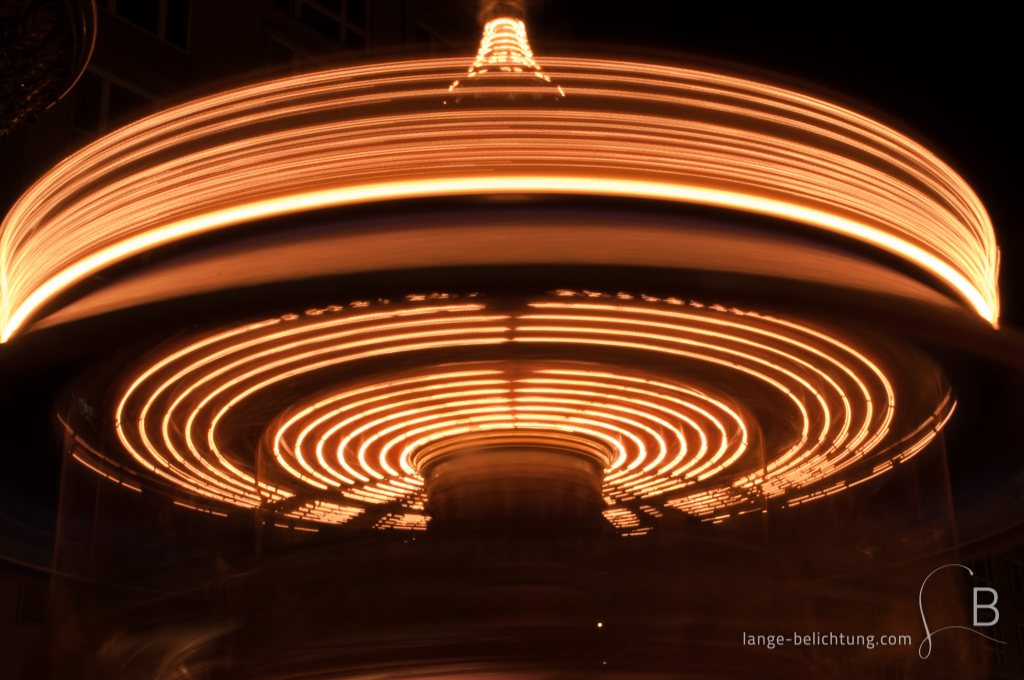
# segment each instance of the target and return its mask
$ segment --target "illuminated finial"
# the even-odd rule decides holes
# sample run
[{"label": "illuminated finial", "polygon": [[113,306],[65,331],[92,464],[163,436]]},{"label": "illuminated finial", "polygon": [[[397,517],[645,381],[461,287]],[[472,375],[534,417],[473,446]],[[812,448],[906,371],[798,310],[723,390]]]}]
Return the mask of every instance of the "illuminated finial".
[{"label": "illuminated finial", "polygon": [[485,77],[490,85],[510,87],[506,95],[512,99],[518,92],[517,86],[527,86],[541,82],[557,91],[554,96],[559,99],[565,96],[563,89],[554,84],[535,61],[527,39],[525,24],[521,19],[504,16],[491,20],[485,24],[478,54],[469,69],[465,81],[455,80],[448,91],[461,90],[475,79]]},{"label": "illuminated finial", "polygon": [[533,73],[540,77],[550,80],[543,75],[533,56],[527,40],[525,26],[521,20],[505,17],[489,21],[484,27],[481,45],[476,59],[469,71],[469,77],[495,70],[508,73],[517,72]]}]

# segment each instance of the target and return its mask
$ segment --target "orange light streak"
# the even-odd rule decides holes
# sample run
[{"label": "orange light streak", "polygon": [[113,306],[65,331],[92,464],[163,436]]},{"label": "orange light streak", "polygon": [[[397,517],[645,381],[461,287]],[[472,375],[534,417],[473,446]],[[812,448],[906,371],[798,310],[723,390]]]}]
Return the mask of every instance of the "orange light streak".
[{"label": "orange light streak", "polygon": [[[205,460],[198,453],[191,436],[193,422],[198,411],[223,391],[246,379],[268,370],[304,359],[342,350],[390,341],[453,334],[458,331],[441,330],[437,331],[391,335],[384,339],[371,339],[346,343],[326,348],[321,348],[259,366],[223,384],[217,389],[207,395],[192,412],[184,428],[188,448],[199,460]],[[176,451],[169,437],[169,423],[174,410],[194,389],[244,363],[264,357],[278,354],[283,350],[294,348],[305,344],[300,341],[280,348],[276,347],[248,356],[205,376],[185,390],[168,409],[163,422],[164,440],[172,452]],[[219,461],[233,473],[248,482],[256,483],[251,477],[233,468],[219,452],[212,436],[217,422],[230,407],[246,396],[271,383],[336,362],[329,360],[280,374],[271,381],[261,383],[236,397],[218,412],[208,430],[207,438],[209,446]],[[351,335],[400,328],[437,324],[437,319],[424,322],[409,322],[334,333],[316,341],[330,340]],[[502,332],[505,327],[491,327],[473,330],[480,332]],[[470,317],[459,321],[471,321],[490,320],[490,318]],[[211,467],[215,473],[227,479],[223,473]]]},{"label": "orange light streak", "polygon": [[[421,60],[305,74],[222,93],[160,112],[99,139],[59,164],[25,193],[0,226],[0,342],[23,330],[50,301],[90,275],[135,254],[198,234],[254,220],[322,208],[412,197],[511,192],[626,196],[718,206],[793,220],[863,241],[907,260],[940,279],[985,320],[998,321],[998,252],[991,223],[979,200],[962,179],[924,147],[877,122],[825,101],[752,80],[708,72],[628,62],[551,58],[538,86],[521,92],[545,94],[551,76],[575,94],[559,110],[505,104],[508,87],[474,83],[474,92],[491,95],[491,105],[459,110],[441,105],[455,79],[464,77],[465,64],[456,59]],[[498,70],[535,67],[517,24],[494,24],[501,45]]]},{"label": "orange light streak", "polygon": [[[290,418],[276,432],[273,445],[275,452],[279,449],[283,436],[291,426],[327,405],[354,396],[377,390],[387,389],[402,385],[438,379],[438,376],[429,375],[383,383],[341,393],[306,408]],[[391,390],[386,394],[368,398],[327,412],[305,426],[298,435],[295,441],[295,456],[301,460],[302,456],[301,452],[304,441],[313,429],[330,418],[355,408],[384,399],[413,393],[423,390],[438,389],[437,386],[429,386],[402,390]],[[497,384],[502,381],[482,380],[468,381],[465,380],[447,384],[447,388]],[[497,371],[466,371],[443,374],[448,379],[474,376],[493,375]],[[324,442],[329,433],[322,436],[317,445],[317,458],[322,467],[327,467],[322,451]],[[353,480],[337,475],[340,480],[351,484]],[[359,477],[364,481],[370,481],[351,470],[352,475]],[[467,393],[483,393],[486,391],[471,391]],[[376,412],[375,408],[363,413]]]},{"label": "orange light streak", "polygon": [[[662,497],[679,510],[718,521],[723,508],[741,508],[780,496],[791,506],[832,495],[885,471],[921,450],[946,423],[954,405],[948,393],[923,424],[890,437],[897,392],[879,364],[863,351],[818,329],[791,321],[719,306],[620,294],[615,302],[564,300],[577,292],[559,291],[559,302],[534,302],[502,315],[489,314],[484,303],[402,307],[352,312],[336,306],[206,336],[141,366],[118,402],[116,429],[131,458],[152,474],[213,500],[251,507],[306,493],[320,503],[338,495],[365,503],[422,504],[421,450],[438,442],[481,432],[571,433],[603,444],[608,451],[603,494],[614,503]],[[342,385],[285,409],[263,433],[273,464],[259,482],[239,464],[236,450],[220,451],[219,430],[231,413],[285,381],[343,364],[391,354],[522,342],[616,348],[674,356],[704,365],[717,376],[746,375],[769,394],[784,395],[777,408],[778,418],[793,425],[770,441],[758,434],[763,462],[749,460],[751,434],[763,427],[728,396],[729,379],[721,380],[722,393],[644,375],[645,369],[575,368],[551,360],[534,366],[516,361],[452,364],[448,369],[426,366],[420,372],[367,384]],[[145,432],[157,421],[164,437],[152,441]],[[688,374],[688,368],[671,365],[667,374]],[[590,291],[587,298],[612,297]]]},{"label": "orange light streak", "polygon": [[[698,317],[692,314],[659,310],[639,310],[644,313],[690,321],[696,321],[750,331],[799,348],[824,359],[839,368],[853,380],[862,393],[866,411],[861,427],[846,450],[853,451],[867,435],[873,409],[872,399],[862,380],[848,367],[830,355],[794,338],[751,325],[744,325],[724,319]],[[846,438],[851,411],[850,400],[830,376],[798,356],[786,354],[780,350],[764,344],[696,327],[686,327],[687,331],[742,343],[782,355],[811,369],[827,382],[840,394],[847,416],[841,432],[834,439],[833,449],[839,447]],[[748,315],[795,329],[823,340],[851,354],[868,366],[885,387],[888,409],[885,413],[885,422],[877,431],[871,445],[885,435],[892,417],[892,405],[895,399],[889,382],[875,364],[845,344],[819,333],[790,322],[783,323],[771,318],[753,314]],[[533,303],[534,307],[545,308],[595,310],[623,312],[630,308],[613,305],[562,303]],[[626,319],[614,319],[618,323],[636,323],[646,327],[679,328],[678,326],[648,321],[638,321]],[[552,315],[524,315],[524,319],[578,319],[580,317]],[[826,407],[824,431],[828,430],[828,411]],[[801,461],[797,460],[786,467],[791,467]]]},{"label": "orange light streak", "polygon": [[[809,439],[810,420],[806,407],[787,386],[765,374],[727,360],[708,355],[656,345],[632,341],[608,340],[597,338],[582,338],[570,336],[536,336],[513,338],[517,342],[580,344],[622,348],[659,352],[714,363],[746,373],[771,385],[792,401],[801,414],[802,428],[800,440],[784,454],[780,458],[784,461],[794,457]],[[579,331],[602,334],[615,334],[607,329],[584,329],[557,327],[525,327],[520,330],[535,331]],[[678,340],[669,336],[660,336],[653,334],[631,333],[627,337],[637,336],[674,341]],[[824,399],[804,381],[798,380],[824,405]],[[788,377],[797,377],[791,373]]]},{"label": "orange light streak", "polygon": [[[469,432],[499,429],[551,429],[574,433],[580,433],[606,441],[618,454],[610,466],[611,470],[619,467],[628,457],[625,447],[619,440],[606,433],[586,427],[581,427],[578,423],[595,427],[608,429],[617,434],[631,439],[636,446],[641,446],[640,441],[636,436],[622,428],[586,418],[572,418],[561,416],[548,416],[540,414],[527,414],[522,416],[512,413],[504,413],[496,415],[472,417],[447,421],[434,425],[417,428],[402,436],[403,440],[424,432],[434,431],[434,433],[420,438],[407,446],[401,453],[399,460],[402,468],[408,472],[415,471],[410,462],[412,454],[429,443],[459,434],[464,434]],[[465,423],[473,423],[473,425],[438,431],[442,428]]]},{"label": "orange light streak", "polygon": [[[541,372],[561,375],[586,376],[602,377],[634,382],[644,383],[661,388],[680,392],[707,402],[722,410],[730,416],[741,432],[741,439],[735,455],[724,465],[729,465],[745,453],[748,442],[748,433],[743,420],[738,414],[724,403],[700,392],[692,389],[655,380],[613,375],[592,371],[551,370]],[[708,412],[689,402],[661,395],[645,390],[627,387],[619,387],[616,389],[652,396],[657,396],[696,411],[712,422],[724,440],[727,438],[726,431],[718,419],[713,416]],[[567,381],[576,384],[597,386],[601,384],[584,381]],[[723,447],[715,455],[711,462],[716,461],[726,452]],[[658,471],[659,475],[672,468],[666,467]],[[707,440],[701,431],[702,442]]]},{"label": "orange light streak", "polygon": [[[191,439],[194,418],[199,409],[192,410],[184,428],[187,443],[193,456],[221,478],[224,482],[219,482],[188,464],[178,452],[170,436],[170,422],[173,412],[190,392],[228,370],[222,368],[202,377],[175,400],[164,415],[162,428],[164,435],[164,443],[185,468],[186,478],[190,478],[188,474],[195,475],[190,486],[198,485],[204,494],[212,493],[219,498],[227,496],[230,500],[258,504],[259,498],[244,490],[251,488],[255,480],[230,464],[215,447],[215,441],[208,437],[214,457],[227,468],[228,472],[223,472],[208,462]],[[323,330],[345,324],[377,320],[390,317],[442,312],[452,313],[479,309],[481,305],[448,305],[441,307],[431,307],[409,310],[400,310],[379,314],[363,314],[356,317],[326,320],[314,324],[272,333],[257,340],[250,340],[216,352],[179,371],[172,379],[162,384],[152,393],[143,410],[144,415],[159,395],[187,374],[216,360],[272,340],[285,339],[292,335]],[[122,412],[125,404],[141,382],[176,360],[202,349],[217,341],[245,332],[258,331],[268,324],[264,323],[246,326],[195,344],[168,357],[145,372],[132,385],[119,403],[118,414]],[[438,320],[379,325],[340,333],[336,332],[324,334],[329,337],[349,335],[353,333],[371,333],[375,331],[393,331],[411,325],[417,327],[434,325]],[[345,348],[356,347],[383,341],[393,341],[397,337],[393,334],[382,340],[361,341],[347,344]],[[451,331],[428,331],[407,335],[411,337],[445,335],[450,335]],[[480,317],[451,317],[442,321],[458,323],[457,318],[471,322],[480,321]],[[136,457],[140,457],[124,435],[123,430],[119,430],[122,441]],[[253,354],[232,363],[230,367],[238,366],[253,359]],[[207,395],[200,404],[201,408],[222,390]],[[256,358],[274,355],[275,351],[256,352]],[[269,368],[265,365],[247,374],[254,375]],[[152,444],[146,440],[146,445],[154,455],[159,456]],[[145,421],[139,418],[140,433],[145,433]],[[284,346],[290,348],[296,348],[302,345],[302,341]],[[278,461],[287,469],[291,467],[279,456]],[[281,362],[283,364],[303,357],[300,355]],[[323,340],[323,336],[313,336],[316,342]],[[395,351],[409,350],[411,346],[405,346]],[[305,370],[314,370],[322,364],[318,364]],[[209,429],[211,433],[216,425],[216,419]],[[327,351],[320,348],[314,355]],[[353,358],[368,356],[365,352]],[[184,472],[173,470],[180,476]],[[287,378],[288,373],[277,379]],[[439,346],[436,342],[428,346]],[[121,420],[119,416],[118,425],[120,429]],[[422,348],[413,345],[412,349]]]},{"label": "orange light streak", "polygon": [[[334,433],[351,424],[372,414],[400,406],[443,398],[504,394],[506,389],[478,389],[416,398],[364,410],[332,426],[319,437],[316,449],[316,456],[321,465],[327,467],[323,452],[326,442]],[[357,402],[324,414],[305,426],[297,440],[297,452],[301,442],[312,429],[335,416],[366,404],[401,395],[420,392],[425,389],[438,390],[438,386],[427,387],[393,392]],[[365,482],[371,480],[349,467],[344,460],[343,452],[349,443],[360,432],[355,432],[346,436],[338,446],[338,459],[342,466],[354,476]],[[506,381],[494,380],[449,382],[443,387],[456,387],[487,384],[491,385],[502,384]],[[276,436],[278,440],[283,434],[283,428]],[[429,376],[429,379],[438,379],[438,376]],[[483,402],[488,400],[480,399],[475,402]]]},{"label": "orange light streak", "polygon": [[[708,451],[708,438],[697,422],[685,415],[669,408],[655,403],[636,399],[634,403],[650,408],[663,411],[688,424],[701,440],[701,445],[694,458],[698,462]],[[685,458],[688,448],[685,433],[674,425],[654,415],[630,409],[630,411],[651,419],[674,434],[679,444],[679,451],[674,461],[665,466],[659,473],[667,469],[671,469]],[[625,400],[625,397],[611,394],[582,390],[559,388],[522,388],[517,391],[523,394],[568,394],[614,400]],[[644,466],[642,472],[648,472],[662,461],[667,450],[667,446],[661,455]],[[561,383],[579,384],[584,381],[567,381],[532,379],[525,382],[562,384]],[[714,425],[720,428],[721,424],[714,420]]]}]

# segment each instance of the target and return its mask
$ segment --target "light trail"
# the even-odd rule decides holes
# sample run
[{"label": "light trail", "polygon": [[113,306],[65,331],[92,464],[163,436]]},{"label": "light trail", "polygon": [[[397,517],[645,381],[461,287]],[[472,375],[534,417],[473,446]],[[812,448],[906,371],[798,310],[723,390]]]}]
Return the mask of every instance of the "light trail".
[{"label": "light trail", "polygon": [[[84,279],[130,257],[193,236],[265,218],[341,206],[419,197],[503,193],[603,195],[716,206],[799,222],[872,245],[896,255],[933,276],[993,326],[999,319],[998,252],[992,226],[981,202],[962,179],[927,149],[880,123],[820,99],[731,75],[636,63],[564,58],[547,59],[541,73],[516,25],[503,20],[473,73],[474,106],[444,105],[454,80],[467,78],[461,59],[435,59],[357,67],[291,77],[215,95],[160,112],[95,141],[54,168],[26,192],[0,226],[0,341],[6,342]],[[532,97],[551,94],[549,78],[570,95],[556,108],[531,105]],[[515,77],[516,84],[489,84],[488,59]],[[525,95],[509,105],[509,87]]]},{"label": "light trail", "polygon": [[[953,410],[952,397],[938,394],[930,412],[896,418],[899,389],[878,358],[824,329],[746,311],[659,298],[563,290],[550,297],[519,302],[449,299],[370,305],[360,302],[200,335],[134,366],[116,403],[115,433],[127,451],[126,466],[207,499],[243,507],[299,501],[308,509],[289,518],[333,522],[369,505],[396,502],[410,508],[423,493],[422,466],[432,448],[495,433],[529,442],[550,438],[554,447],[567,435],[591,442],[604,468],[604,495],[609,503],[658,503],[718,521],[724,512],[743,512],[779,496],[792,506],[842,491],[893,468],[922,450],[941,430]],[[401,354],[403,368],[372,381],[340,377],[336,369]],[[423,362],[424,352],[459,350],[457,363]],[[239,448],[239,433],[256,426],[263,445]],[[517,357],[526,345],[542,351],[528,360]],[[313,510],[318,502],[338,505],[328,513]]]}]

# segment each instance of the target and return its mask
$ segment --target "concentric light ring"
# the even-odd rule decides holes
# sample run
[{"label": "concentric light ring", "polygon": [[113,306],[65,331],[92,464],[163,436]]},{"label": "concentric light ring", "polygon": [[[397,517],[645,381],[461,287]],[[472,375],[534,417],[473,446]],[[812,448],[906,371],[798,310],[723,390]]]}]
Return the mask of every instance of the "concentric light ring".
[{"label": "concentric light ring", "polygon": [[[545,73],[566,92],[560,105],[459,105],[447,101],[449,85],[460,76],[461,60],[427,60],[352,68],[293,77],[216,95],[158,113],[98,140],[60,164],[28,190],[6,218],[0,234],[0,341],[6,342],[83,279],[129,257],[195,235],[269,217],[366,202],[430,196],[500,193],[546,193],[621,196],[717,206],[792,220],[867,243],[894,254],[933,276],[988,322],[998,322],[998,252],[991,224],[979,200],[961,178],[929,151],[884,125],[825,101],[747,79],[700,71],[612,61],[553,58],[545,60]],[[476,85],[472,92],[499,102],[504,89]],[[524,94],[542,95],[552,87],[545,82]],[[276,178],[270,189],[262,179]]]},{"label": "concentric light ring", "polygon": [[[896,418],[899,393],[880,361],[833,333],[788,320],[681,300],[559,291],[555,296],[518,302],[411,296],[412,302],[320,309],[196,337],[135,366],[116,404],[116,432],[136,467],[195,496],[243,507],[287,503],[293,498],[333,504],[333,522],[348,508],[395,502],[409,506],[422,497],[422,453],[438,444],[472,436],[575,437],[607,452],[603,490],[608,503],[657,498],[699,515],[779,497],[832,493],[881,473],[922,449],[947,420],[954,401],[939,394],[928,412]],[[389,356],[401,357],[402,370],[374,379],[344,379],[337,371]],[[239,431],[260,427],[260,451],[241,448]],[[438,352],[456,352],[461,361],[437,364]],[[320,386],[308,397],[305,385]],[[278,414],[268,419],[268,404]]]}]

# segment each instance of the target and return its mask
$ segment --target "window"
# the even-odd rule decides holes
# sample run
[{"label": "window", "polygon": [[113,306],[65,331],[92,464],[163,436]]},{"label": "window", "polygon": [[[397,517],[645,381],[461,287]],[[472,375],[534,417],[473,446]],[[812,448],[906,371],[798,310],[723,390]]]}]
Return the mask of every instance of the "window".
[{"label": "window", "polygon": [[275,9],[294,17],[306,26],[324,37],[357,51],[366,51],[369,29],[367,0],[273,0],[272,5]]},{"label": "window", "polygon": [[152,112],[152,102],[150,98],[127,85],[92,70],[85,70],[74,89],[73,124],[75,131],[86,138],[98,136]]},{"label": "window", "polygon": [[891,666],[885,667],[883,676],[884,680],[906,680],[906,672],[903,667]]},{"label": "window", "polygon": [[47,583],[31,582],[26,581],[21,584],[19,596],[17,619],[19,623],[36,624],[46,624],[49,605],[49,589]]},{"label": "window", "polygon": [[270,52],[269,56],[271,65],[279,66],[290,65],[295,61],[295,53],[291,48],[274,39],[271,39],[270,46]]},{"label": "window", "polygon": [[992,561],[990,557],[983,557],[975,560],[969,565],[974,573],[973,575],[974,579],[990,582],[994,581],[994,571]]},{"label": "window", "polygon": [[89,133],[98,134],[101,128],[103,93],[103,77],[87,69],[80,77],[74,88],[74,103],[73,124],[76,129]]},{"label": "window", "polygon": [[313,60],[304,51],[291,44],[288,40],[273,35],[270,39],[269,62],[272,66],[280,67],[284,72],[294,73],[300,70],[304,64],[310,64]]},{"label": "window", "polygon": [[456,50],[455,46],[443,37],[435,30],[431,27],[421,22],[417,21],[416,26],[416,33],[415,37],[417,50],[423,54],[432,56],[446,52]]},{"label": "window", "polygon": [[1011,560],[1009,563],[1010,567],[1011,583],[1011,590],[1016,593],[1024,594],[1024,564]]},{"label": "window", "polygon": [[190,8],[190,0],[97,0],[97,6],[104,8],[135,25],[182,49],[188,49],[188,35]]},{"label": "window", "polygon": [[[1007,649],[1008,644],[1000,644],[989,641],[988,644],[992,654],[992,665],[997,668],[1008,668]],[[997,623],[996,625],[989,627],[982,628],[981,631],[987,636],[1002,641],[1006,642],[1006,638],[1004,637],[1001,623]]]}]

